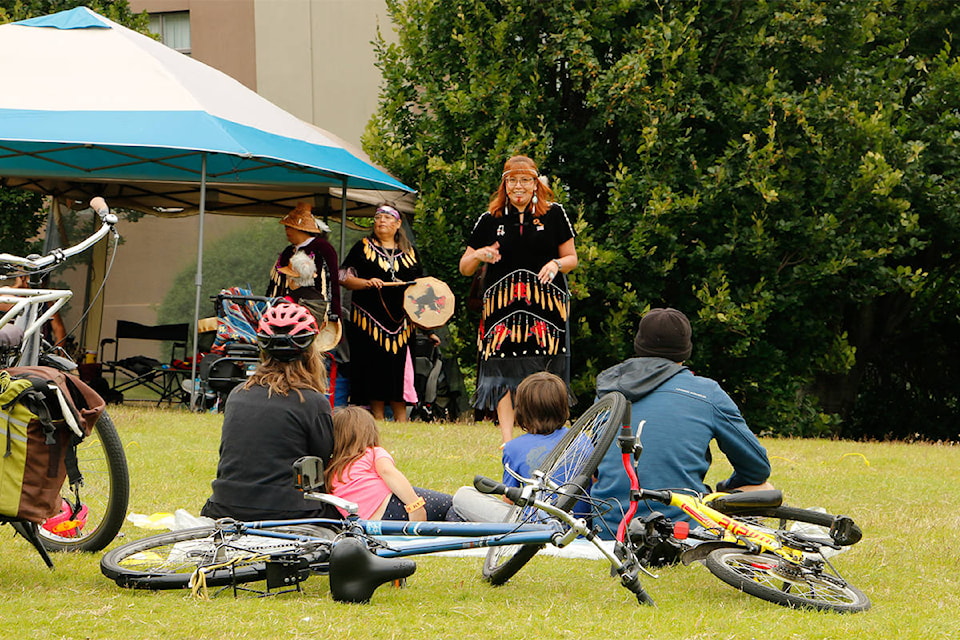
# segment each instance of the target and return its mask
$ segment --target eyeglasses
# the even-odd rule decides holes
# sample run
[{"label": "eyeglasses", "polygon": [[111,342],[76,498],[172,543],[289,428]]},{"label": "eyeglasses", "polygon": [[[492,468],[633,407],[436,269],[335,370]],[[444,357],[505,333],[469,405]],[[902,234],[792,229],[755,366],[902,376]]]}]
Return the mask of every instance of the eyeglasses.
[{"label": "eyeglasses", "polygon": [[504,181],[507,186],[514,186],[518,184],[526,187],[532,185],[534,182],[535,178],[527,176],[518,178],[514,177],[507,177]]}]

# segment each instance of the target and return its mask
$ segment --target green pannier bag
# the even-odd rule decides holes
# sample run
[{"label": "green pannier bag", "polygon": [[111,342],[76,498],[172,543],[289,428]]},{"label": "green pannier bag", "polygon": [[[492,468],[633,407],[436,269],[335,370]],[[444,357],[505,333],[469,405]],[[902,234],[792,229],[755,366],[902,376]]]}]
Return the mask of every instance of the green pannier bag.
[{"label": "green pannier bag", "polygon": [[68,454],[76,462],[76,446],[91,432],[104,407],[104,400],[78,378],[50,367],[18,367],[0,371],[0,428],[3,434],[2,455],[0,459],[0,518],[23,520],[40,524],[62,511],[60,492],[67,474]]}]

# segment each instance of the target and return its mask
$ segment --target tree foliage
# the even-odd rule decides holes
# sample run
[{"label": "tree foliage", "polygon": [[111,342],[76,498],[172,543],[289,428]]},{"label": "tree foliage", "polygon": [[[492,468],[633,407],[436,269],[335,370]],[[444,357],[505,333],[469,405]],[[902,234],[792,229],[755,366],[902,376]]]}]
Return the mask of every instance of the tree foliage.
[{"label": "tree foliage", "polygon": [[504,158],[521,152],[537,159],[565,203],[579,213],[577,242],[582,264],[573,275],[573,353],[578,395],[590,398],[596,372],[631,354],[636,323],[645,308],[668,305],[683,309],[694,323],[693,368],[720,381],[735,397],[754,429],[775,434],[958,437],[958,323],[957,252],[960,235],[957,148],[960,138],[960,67],[952,37],[960,28],[960,3],[935,0],[738,0],[581,2],[387,0],[399,40],[377,45],[384,78],[381,103],[364,139],[368,151],[406,182],[420,188],[416,230],[429,268],[464,292],[467,284],[455,269],[465,238],[495,187]]}]

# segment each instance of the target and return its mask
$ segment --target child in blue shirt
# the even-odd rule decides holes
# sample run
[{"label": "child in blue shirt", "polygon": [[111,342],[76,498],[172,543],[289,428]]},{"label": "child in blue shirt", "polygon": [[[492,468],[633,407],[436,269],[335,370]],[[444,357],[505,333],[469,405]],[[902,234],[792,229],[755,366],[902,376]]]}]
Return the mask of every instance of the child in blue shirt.
[{"label": "child in blue shirt", "polygon": [[[504,444],[502,460],[504,466],[503,483],[509,487],[518,487],[520,483],[507,471],[506,467],[523,477],[531,477],[533,470],[539,468],[545,457],[562,439],[568,430],[565,425],[569,418],[569,410],[567,388],[562,379],[554,374],[540,371],[525,378],[517,387],[514,397],[516,424],[526,433]],[[503,521],[510,512],[510,503],[496,496],[479,493],[474,487],[461,487],[454,496],[453,507],[457,514],[466,521],[497,522]]]}]

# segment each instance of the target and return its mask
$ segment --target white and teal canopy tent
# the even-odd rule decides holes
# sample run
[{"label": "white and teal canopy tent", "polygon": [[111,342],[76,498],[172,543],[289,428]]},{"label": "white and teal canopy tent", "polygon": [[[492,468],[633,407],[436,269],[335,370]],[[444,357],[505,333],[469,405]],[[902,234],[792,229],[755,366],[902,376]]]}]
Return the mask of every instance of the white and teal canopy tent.
[{"label": "white and teal canopy tent", "polygon": [[[339,200],[341,216],[347,216],[350,193],[373,192],[374,201],[387,201],[413,191],[379,168],[357,157],[321,130],[293,116],[222,73],[83,7],[51,15],[0,26],[0,184],[38,191],[68,202],[87,202],[94,195],[104,196],[111,206],[161,215],[199,215],[201,248],[204,212],[259,215],[284,215],[300,200],[328,204],[332,193],[349,195]],[[202,253],[198,257],[197,306],[199,310]]]},{"label": "white and teal canopy tent", "polygon": [[202,211],[260,216],[285,214],[299,201],[328,197],[331,189],[374,190],[382,201],[413,191],[372,164],[355,156],[333,137],[276,106],[223,73],[82,7],[68,11],[0,26],[0,178],[5,185],[22,187],[82,202],[100,194],[114,206],[158,214],[188,215]]}]

